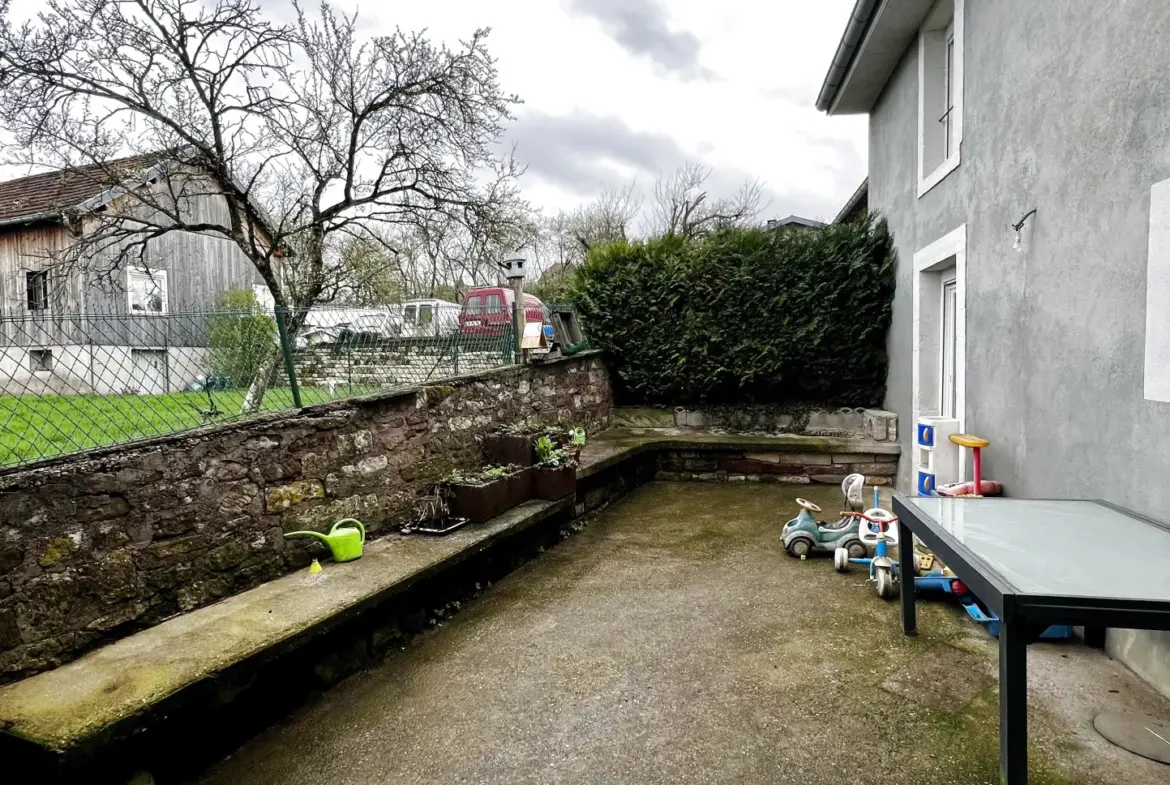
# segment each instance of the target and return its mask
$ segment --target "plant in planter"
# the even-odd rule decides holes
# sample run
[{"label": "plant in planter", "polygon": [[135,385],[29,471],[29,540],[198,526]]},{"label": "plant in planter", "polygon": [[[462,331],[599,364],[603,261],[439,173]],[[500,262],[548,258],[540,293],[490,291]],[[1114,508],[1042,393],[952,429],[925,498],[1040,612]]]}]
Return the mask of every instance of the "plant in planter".
[{"label": "plant in planter", "polygon": [[514,465],[492,465],[476,470],[455,470],[448,475],[442,483],[449,510],[452,515],[469,519],[472,523],[480,523],[495,517],[529,499],[532,487],[532,468]]},{"label": "plant in planter", "polygon": [[558,500],[576,492],[576,469],[578,464],[577,457],[567,449],[557,446],[549,436],[541,436],[536,443],[536,450],[538,461],[533,473],[533,498],[545,500]]},{"label": "plant in planter", "polygon": [[535,463],[535,443],[542,430],[542,426],[523,423],[502,424],[499,430],[483,437],[482,445],[486,460],[490,463],[506,465],[511,464],[528,467]]}]

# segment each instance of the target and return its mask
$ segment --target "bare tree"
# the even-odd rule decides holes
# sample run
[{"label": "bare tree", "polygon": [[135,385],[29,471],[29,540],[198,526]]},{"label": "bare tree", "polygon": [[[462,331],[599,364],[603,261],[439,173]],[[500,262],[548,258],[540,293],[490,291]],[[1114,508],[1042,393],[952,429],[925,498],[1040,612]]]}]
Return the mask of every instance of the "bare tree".
[{"label": "bare tree", "polygon": [[636,182],[620,189],[605,187],[595,200],[577,209],[570,215],[568,223],[569,231],[585,253],[597,244],[629,238],[630,230],[642,207],[642,199],[635,193]]},{"label": "bare tree", "polygon": [[[344,291],[348,272],[343,248],[353,238],[377,244],[387,228],[423,225],[438,218],[474,227],[495,209],[492,201],[515,192],[516,165],[493,146],[518,99],[500,89],[495,63],[486,49],[487,30],[478,30],[455,48],[434,44],[422,34],[400,31],[367,39],[358,34],[358,18],[337,13],[326,2],[313,14],[298,6],[295,24],[272,23],[251,0],[52,0],[33,21],[15,26],[0,5],[0,125],[11,139],[2,161],[77,173],[80,164],[97,164],[88,175],[119,186],[119,200],[100,212],[76,217],[78,242],[60,263],[97,275],[150,261],[152,241],[172,232],[199,232],[232,242],[255,266],[295,335],[313,306]],[[105,162],[128,153],[141,153],[138,178]],[[224,209],[210,212],[193,208],[207,195],[215,196]],[[263,381],[246,396],[245,408],[258,407],[264,393]]]},{"label": "bare tree", "polygon": [[758,180],[744,182],[734,196],[712,199],[705,186],[713,170],[697,162],[685,162],[671,176],[660,176],[655,184],[651,212],[652,230],[656,233],[696,237],[714,229],[745,224],[757,217],[761,210],[762,187]]}]

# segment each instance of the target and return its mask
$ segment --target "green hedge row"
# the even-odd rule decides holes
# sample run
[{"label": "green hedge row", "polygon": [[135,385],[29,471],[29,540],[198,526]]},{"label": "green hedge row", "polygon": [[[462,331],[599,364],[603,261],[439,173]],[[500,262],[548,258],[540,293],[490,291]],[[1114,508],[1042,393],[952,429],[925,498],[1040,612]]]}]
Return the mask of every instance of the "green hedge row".
[{"label": "green hedge row", "polygon": [[621,242],[594,248],[568,285],[569,297],[582,313],[591,343],[607,351],[625,402],[675,404],[746,402],[791,402],[859,406],[880,406],[884,395],[887,367],[886,339],[895,284],[895,255],[885,221],[872,220],[809,231],[754,229],[725,230],[694,241],[669,235],[644,242]]}]

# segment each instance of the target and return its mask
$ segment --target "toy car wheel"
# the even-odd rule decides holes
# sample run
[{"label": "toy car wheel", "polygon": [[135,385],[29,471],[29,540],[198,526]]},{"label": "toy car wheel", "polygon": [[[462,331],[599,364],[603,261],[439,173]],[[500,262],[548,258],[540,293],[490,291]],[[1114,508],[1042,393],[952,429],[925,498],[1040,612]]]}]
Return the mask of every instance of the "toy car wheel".
[{"label": "toy car wheel", "polygon": [[844,546],[847,551],[849,558],[864,558],[867,554],[867,549],[865,545],[857,539],[848,543]]},{"label": "toy car wheel", "polygon": [[883,599],[891,599],[895,597],[897,593],[894,583],[892,572],[887,568],[880,568],[875,571],[875,578],[878,596]]},{"label": "toy car wheel", "polygon": [[811,553],[812,545],[810,541],[803,537],[798,537],[788,545],[787,550],[790,556],[797,558],[802,558],[806,557]]},{"label": "toy car wheel", "polygon": [[839,547],[834,550],[834,566],[836,571],[840,572],[844,572],[848,571],[850,554],[846,548]]}]

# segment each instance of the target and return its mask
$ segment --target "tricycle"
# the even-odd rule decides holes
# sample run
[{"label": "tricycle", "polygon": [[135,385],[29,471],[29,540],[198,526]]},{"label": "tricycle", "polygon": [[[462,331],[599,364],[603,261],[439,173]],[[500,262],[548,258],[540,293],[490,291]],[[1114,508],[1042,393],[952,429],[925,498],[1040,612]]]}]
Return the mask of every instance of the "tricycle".
[{"label": "tricycle", "polygon": [[[899,545],[899,551],[904,550],[899,544],[897,530],[893,525],[898,520],[894,513],[875,507],[862,513],[855,514],[860,521],[859,537],[864,544],[874,546],[874,558],[855,558],[841,548],[834,552],[834,566],[838,572],[846,572],[851,564],[867,565],[870,581],[874,583],[879,597],[891,600],[899,593],[898,574],[899,562],[892,559],[889,554],[889,545]],[[915,575],[913,589],[917,592],[932,592],[950,594],[963,598],[968,594],[968,589],[955,575],[944,567],[923,575]],[[912,554],[915,574],[920,569],[927,569],[934,560],[932,555],[924,555],[920,564],[918,555],[913,553],[913,543],[905,549]]]}]

